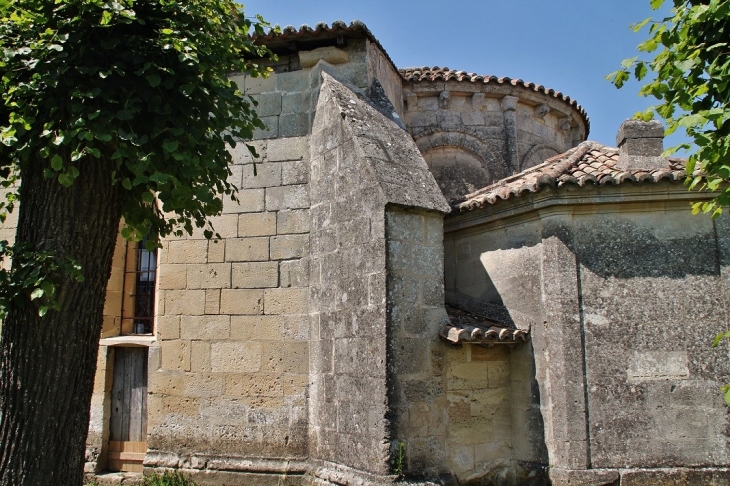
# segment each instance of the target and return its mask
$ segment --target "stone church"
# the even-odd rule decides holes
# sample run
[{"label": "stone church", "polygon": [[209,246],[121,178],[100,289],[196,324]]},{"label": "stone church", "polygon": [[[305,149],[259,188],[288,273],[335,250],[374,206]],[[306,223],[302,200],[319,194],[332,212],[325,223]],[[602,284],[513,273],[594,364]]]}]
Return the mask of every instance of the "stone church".
[{"label": "stone church", "polygon": [[730,323],[730,219],[691,216],[688,203],[706,195],[686,192],[683,161],[661,158],[663,130],[659,123],[626,122],[618,129],[617,149],[586,141],[590,121],[581,106],[562,93],[523,80],[476,75],[444,68],[398,68],[363,23],[294,28],[258,39],[279,55],[267,79],[233,75],[242,91],[254,97],[267,128],[255,135],[256,161],[240,143],[234,150],[231,181],[242,189],[213,222],[223,239],[209,242],[200,234],[166,241],[156,254],[120,239],[109,284],[87,444],[87,473],[179,468],[203,485],[383,485],[401,481],[455,485],[628,485],[730,484],[729,418],[719,390],[730,378],[727,353],[709,344]]}]

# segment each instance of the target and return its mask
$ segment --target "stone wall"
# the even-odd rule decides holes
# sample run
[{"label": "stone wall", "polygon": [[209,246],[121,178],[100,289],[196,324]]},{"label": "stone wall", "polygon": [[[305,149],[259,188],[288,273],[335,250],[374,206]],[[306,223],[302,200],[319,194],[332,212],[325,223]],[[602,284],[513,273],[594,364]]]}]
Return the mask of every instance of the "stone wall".
[{"label": "stone wall", "polygon": [[386,371],[386,343],[384,199],[377,182],[358,153],[357,143],[342,122],[339,105],[329,90],[322,88],[312,138],[311,169],[312,194],[310,287],[312,348],[310,375],[312,385],[310,399],[310,448],[313,457],[322,461],[341,464],[378,475],[387,475],[389,471]]},{"label": "stone wall", "polygon": [[157,330],[162,355],[157,367],[150,366],[148,465],[164,464],[171,455],[201,455],[193,462],[199,467],[226,468],[224,457],[263,457],[301,459],[307,456],[308,307],[306,281],[309,246],[308,137],[296,137],[258,142],[257,176],[253,172],[252,160],[243,144],[235,149],[234,181],[241,188],[240,203],[225,201],[223,215],[216,218],[213,225],[223,239],[217,242],[204,240],[197,232],[192,238],[166,241],[160,255],[160,288]]},{"label": "stone wall", "polygon": [[[124,243],[118,245],[105,313],[104,336],[100,350],[89,440],[90,451],[88,468],[99,470],[104,467],[103,446],[108,438],[109,394],[111,387],[111,363],[107,346],[151,345],[149,356],[148,439],[147,466],[168,466],[217,471],[231,469],[244,471],[279,472],[297,470],[296,461],[307,457],[307,402],[309,347],[308,291],[309,215],[308,168],[308,136],[256,142],[258,175],[253,175],[253,160],[243,145],[236,146],[230,181],[240,187],[239,202],[225,200],[223,214],[212,221],[223,239],[209,242],[198,231],[191,237],[164,240],[159,256],[155,337],[120,336],[119,323]],[[272,459],[259,464],[249,463],[251,458]]]},{"label": "stone wall", "polygon": [[392,427],[393,449],[397,468],[407,474],[439,474],[449,470],[446,463],[448,423],[448,404],[445,389],[446,365],[444,352],[446,347],[436,336],[447,317],[443,305],[443,216],[439,213],[420,212],[389,205],[386,214],[387,253],[388,278],[387,283],[389,354],[391,358],[389,367],[391,407],[394,418]]},{"label": "stone wall", "polygon": [[402,78],[386,54],[372,41],[367,40],[367,52],[369,64],[369,75],[370,81],[369,85],[372,86],[376,80],[383,88],[385,94],[393,106],[395,112],[400,119],[404,117]]},{"label": "stone wall", "polygon": [[[481,215],[457,216],[447,223],[447,299],[467,297],[506,307],[517,326],[530,325],[535,364],[533,371],[540,389],[525,380],[511,397],[511,406],[522,410],[522,420],[512,419],[524,429],[517,436],[532,438],[512,450],[517,461],[546,463],[542,450],[547,449],[553,484],[606,484],[621,480],[621,484],[639,484],[643,481],[679,481],[687,475],[687,467],[700,468],[696,481],[723,477],[730,452],[724,410],[719,387],[728,380],[730,372],[725,354],[710,349],[711,338],[727,326],[728,279],[725,273],[728,221],[693,217],[685,204],[664,185],[607,189],[602,197],[624,203],[560,206],[558,195],[540,194],[484,210]],[[544,421],[544,447],[536,441],[540,421]],[[583,187],[584,202],[602,200]],[[541,207],[539,217],[529,209],[534,205]],[[541,416],[535,416],[536,402],[541,404]],[[511,377],[515,388],[514,357]],[[529,348],[520,348],[524,359]],[[518,361],[528,366],[530,358]]]},{"label": "stone wall", "polygon": [[[420,228],[420,238],[406,250],[412,263],[416,257],[431,256],[420,264],[430,265],[413,279],[434,295],[439,295],[441,262],[439,248],[441,214],[448,208],[409,135],[380,112],[391,114],[395,111],[385,99],[364,99],[324,73],[324,79],[319,98],[311,144],[311,184],[313,196],[311,214],[310,310],[312,322],[312,349],[310,369],[310,449],[312,461],[321,466],[316,473],[318,477],[340,483],[365,477],[375,481],[391,481],[390,473],[400,468],[394,461],[397,435],[405,418],[395,406],[395,399],[389,392],[389,373],[417,374],[421,369],[407,370],[403,353],[394,351],[388,337],[396,333],[387,313],[389,284],[387,275],[389,249],[402,245],[401,232]],[[429,450],[430,434],[412,433],[413,451]],[[407,359],[421,354],[423,342],[410,339]],[[406,228],[390,227],[395,240],[390,242],[391,233],[386,230],[386,213],[390,222],[396,220]],[[394,204],[422,209],[411,215],[393,208]],[[430,302],[415,307],[420,311],[431,306]]]}]

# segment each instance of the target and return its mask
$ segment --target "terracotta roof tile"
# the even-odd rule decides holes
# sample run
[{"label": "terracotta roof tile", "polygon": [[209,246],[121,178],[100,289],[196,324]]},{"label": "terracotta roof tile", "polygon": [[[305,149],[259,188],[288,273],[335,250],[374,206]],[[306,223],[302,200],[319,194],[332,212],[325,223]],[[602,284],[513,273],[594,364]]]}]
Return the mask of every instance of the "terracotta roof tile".
[{"label": "terracotta roof tile", "polygon": [[467,342],[479,344],[511,344],[527,341],[529,337],[529,331],[501,324],[486,318],[452,306],[446,305],[447,313],[451,322],[443,326],[439,334],[444,339],[452,343],[460,343]]},{"label": "terracotta roof tile", "polygon": [[446,67],[442,68],[437,67],[413,67],[398,70],[402,77],[407,81],[419,82],[424,81],[453,81],[490,84],[488,83],[505,84],[521,87],[546,94],[567,103],[579,112],[586,124],[586,134],[590,129],[590,120],[582,106],[568,96],[560,92],[532,82],[526,82],[520,79],[514,79],[507,77],[498,77],[491,75],[480,75],[463,71],[452,70]]},{"label": "terracotta roof tile", "polygon": [[562,154],[552,157],[541,164],[509,177],[465,196],[459,200],[452,201],[452,207],[461,211],[475,209],[530,192],[537,192],[546,186],[559,187],[568,184],[583,186],[589,183],[600,184],[620,184],[626,181],[638,182],[656,182],[663,180],[679,181],[685,178],[685,161],[681,159],[667,159],[667,167],[650,171],[642,170],[632,170],[624,171],[614,167],[619,159],[618,149],[591,142],[583,142],[578,146]]}]

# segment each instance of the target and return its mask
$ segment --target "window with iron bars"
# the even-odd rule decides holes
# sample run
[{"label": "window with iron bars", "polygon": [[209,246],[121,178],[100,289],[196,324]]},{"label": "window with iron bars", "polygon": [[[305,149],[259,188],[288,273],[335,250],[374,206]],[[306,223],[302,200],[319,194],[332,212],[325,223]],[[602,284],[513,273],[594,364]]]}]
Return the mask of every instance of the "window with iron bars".
[{"label": "window with iron bars", "polygon": [[124,284],[130,291],[123,292],[125,297],[122,303],[122,334],[151,334],[153,330],[153,324],[155,300],[157,256],[157,250],[150,251],[145,248],[146,239],[136,244],[128,244],[126,260]]}]

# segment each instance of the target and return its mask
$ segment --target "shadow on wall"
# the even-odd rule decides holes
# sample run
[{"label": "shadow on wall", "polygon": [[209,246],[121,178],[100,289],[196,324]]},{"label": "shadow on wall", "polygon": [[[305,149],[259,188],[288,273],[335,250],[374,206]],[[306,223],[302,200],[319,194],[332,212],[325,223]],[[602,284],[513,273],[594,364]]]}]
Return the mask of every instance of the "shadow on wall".
[{"label": "shadow on wall", "polygon": [[602,280],[626,289],[632,286],[634,292],[650,291],[653,281],[670,279],[688,282],[695,278],[720,276],[716,231],[711,220],[679,212],[674,213],[598,214],[531,222],[506,229],[456,236],[451,262],[455,267],[454,283],[447,282],[447,300],[457,305],[467,299],[472,307],[481,305],[491,318],[518,327],[536,322],[540,317],[542,241],[555,237],[574,255],[582,275],[592,285],[599,285]]}]

